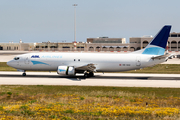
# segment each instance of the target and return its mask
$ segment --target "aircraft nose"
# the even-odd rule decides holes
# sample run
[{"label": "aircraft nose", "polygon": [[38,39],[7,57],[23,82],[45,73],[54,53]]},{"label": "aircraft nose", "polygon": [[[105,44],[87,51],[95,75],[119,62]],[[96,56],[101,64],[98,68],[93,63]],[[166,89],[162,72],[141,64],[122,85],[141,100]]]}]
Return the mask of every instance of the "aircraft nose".
[{"label": "aircraft nose", "polygon": [[13,62],[11,61],[13,60],[9,61],[8,60],[7,65],[12,67]]}]

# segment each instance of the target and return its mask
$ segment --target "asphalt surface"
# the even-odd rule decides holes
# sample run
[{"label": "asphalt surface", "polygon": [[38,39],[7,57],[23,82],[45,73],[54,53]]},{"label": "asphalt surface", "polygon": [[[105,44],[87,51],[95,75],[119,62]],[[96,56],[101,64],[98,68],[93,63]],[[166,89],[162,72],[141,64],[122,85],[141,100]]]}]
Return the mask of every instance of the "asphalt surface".
[{"label": "asphalt surface", "polygon": [[149,87],[176,88],[180,88],[180,75],[178,74],[141,74],[121,73],[104,73],[106,74],[100,73],[95,73],[95,77],[88,78],[84,78],[82,74],[78,74],[77,76],[63,76],[57,75],[54,71],[53,73],[45,72],[27,72],[27,76],[22,76],[22,72],[0,72],[0,85],[69,85],[88,86],[110,86],[129,87]]}]

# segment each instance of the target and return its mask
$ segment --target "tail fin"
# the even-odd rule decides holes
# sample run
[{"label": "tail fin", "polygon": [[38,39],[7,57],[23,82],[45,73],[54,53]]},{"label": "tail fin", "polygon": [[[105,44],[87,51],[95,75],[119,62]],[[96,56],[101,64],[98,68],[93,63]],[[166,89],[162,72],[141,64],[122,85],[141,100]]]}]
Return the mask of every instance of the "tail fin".
[{"label": "tail fin", "polygon": [[132,52],[135,54],[141,54],[156,55],[164,55],[165,50],[167,42],[171,28],[171,26],[169,25],[167,25],[163,27],[160,31],[154,38],[144,49],[138,51]]}]

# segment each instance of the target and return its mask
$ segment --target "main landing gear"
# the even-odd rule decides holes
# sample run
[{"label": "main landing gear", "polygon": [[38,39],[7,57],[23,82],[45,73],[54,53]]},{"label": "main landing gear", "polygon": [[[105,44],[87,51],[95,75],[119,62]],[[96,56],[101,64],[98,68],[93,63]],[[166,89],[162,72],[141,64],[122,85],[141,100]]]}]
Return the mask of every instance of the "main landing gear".
[{"label": "main landing gear", "polygon": [[24,71],[22,75],[22,76],[26,76],[26,71]]},{"label": "main landing gear", "polygon": [[85,78],[92,77],[94,77],[94,73],[92,72],[88,72],[90,73],[85,72],[84,75]]}]

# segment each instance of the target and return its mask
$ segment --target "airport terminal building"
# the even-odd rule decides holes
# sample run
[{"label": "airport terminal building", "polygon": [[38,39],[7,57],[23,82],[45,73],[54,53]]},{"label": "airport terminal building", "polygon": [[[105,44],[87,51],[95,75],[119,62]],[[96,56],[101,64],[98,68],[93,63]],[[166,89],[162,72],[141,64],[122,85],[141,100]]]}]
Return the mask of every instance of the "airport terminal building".
[{"label": "airport terminal building", "polygon": [[[148,43],[149,45],[149,42],[154,38],[151,36],[142,36],[144,37],[140,37],[130,38],[130,46],[136,50],[141,49],[147,46]],[[180,51],[180,33],[178,33],[172,32],[174,33],[170,33],[168,40],[168,50],[171,51]]]},{"label": "airport terminal building", "polygon": [[[34,43],[23,43],[20,39],[20,42],[18,43],[8,42],[10,43],[0,43],[0,50],[3,51],[3,50],[6,51],[82,51],[101,52],[118,52],[125,51],[123,52],[130,51],[135,51],[143,48],[146,47],[153,38],[152,36],[144,36],[142,37],[133,37],[129,39],[129,43],[127,43],[125,38],[111,38],[105,37],[91,38],[87,38],[87,40],[86,42],[82,42],[62,43],[54,43],[50,42]],[[167,49],[170,51],[180,51],[180,33],[173,33],[175,32],[171,33],[170,34],[168,41],[168,45]]]}]

